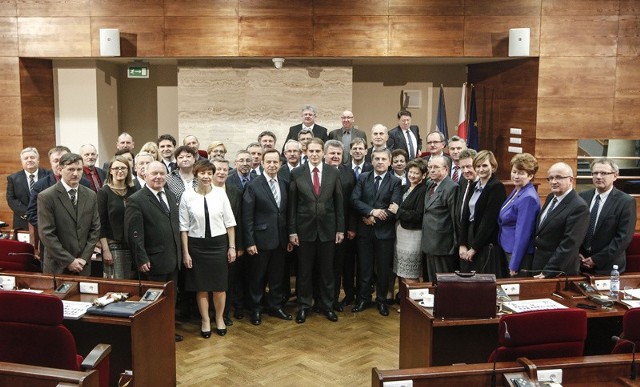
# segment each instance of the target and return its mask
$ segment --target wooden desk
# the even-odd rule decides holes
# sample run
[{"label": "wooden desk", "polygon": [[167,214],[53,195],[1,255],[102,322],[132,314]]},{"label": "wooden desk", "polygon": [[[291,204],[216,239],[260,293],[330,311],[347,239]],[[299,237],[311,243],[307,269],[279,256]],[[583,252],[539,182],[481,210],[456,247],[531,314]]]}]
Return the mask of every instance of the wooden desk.
[{"label": "wooden desk", "polygon": [[54,387],[62,385],[67,386],[90,387],[99,387],[99,378],[98,371],[94,370],[87,372],[64,370],[45,367],[26,365],[14,363],[0,362],[0,386],[25,387]]},{"label": "wooden desk", "polygon": [[[498,339],[498,329],[497,325],[500,316],[492,319],[434,319],[431,309],[424,308],[407,296],[403,296],[401,308],[399,365],[401,369],[446,365],[461,363],[481,363],[487,361],[491,352],[496,348]],[[622,330],[621,319],[626,309],[617,305],[610,309],[600,308],[594,311],[587,311],[588,323],[588,336],[585,342],[585,355],[609,354],[613,346],[611,336],[620,334]],[[497,281],[498,285],[516,282],[520,284],[520,295],[510,297],[515,300],[550,298],[570,307],[574,307],[580,302],[591,303],[584,299],[572,299],[568,298],[561,300],[552,296],[558,286],[564,290],[565,278],[543,279],[526,278],[517,280],[509,279],[501,279]],[[621,286],[640,286],[640,275],[622,275]],[[408,289],[431,287],[431,282],[409,285],[403,284],[404,289],[401,294],[408,294]],[[584,277],[569,277],[570,282],[585,281]]]},{"label": "wooden desk", "polygon": [[[117,383],[120,373],[132,369],[136,386],[176,386],[175,327],[174,301],[175,293],[173,281],[166,283],[126,280],[101,279],[93,277],[63,276],[56,276],[58,285],[64,282],[76,282],[80,281],[98,283],[100,296],[108,292],[126,292],[132,294],[131,300],[140,300],[140,295],[150,288],[163,288],[163,293],[159,300],[154,302],[130,318],[90,315],[86,315],[78,320],[65,320],[64,323],[73,334],[80,354],[87,354],[98,343],[112,344],[110,360],[110,380],[113,385]],[[12,275],[16,277],[16,284],[19,289],[27,288],[43,290],[47,293],[53,293],[52,275],[2,272],[3,275]],[[80,294],[77,287],[65,296],[64,300],[92,302],[98,295]]]}]

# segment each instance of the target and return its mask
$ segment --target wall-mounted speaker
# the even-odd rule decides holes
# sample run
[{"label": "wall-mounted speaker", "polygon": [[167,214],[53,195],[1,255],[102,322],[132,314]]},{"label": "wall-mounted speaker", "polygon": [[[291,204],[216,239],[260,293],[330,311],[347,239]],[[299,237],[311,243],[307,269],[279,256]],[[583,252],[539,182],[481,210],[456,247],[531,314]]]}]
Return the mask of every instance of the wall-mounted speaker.
[{"label": "wall-mounted speaker", "polygon": [[529,56],[530,44],[530,28],[514,28],[509,30],[509,49],[508,53],[509,57],[524,57]]},{"label": "wall-mounted speaker", "polygon": [[119,29],[100,29],[100,56],[120,56],[120,34]]}]

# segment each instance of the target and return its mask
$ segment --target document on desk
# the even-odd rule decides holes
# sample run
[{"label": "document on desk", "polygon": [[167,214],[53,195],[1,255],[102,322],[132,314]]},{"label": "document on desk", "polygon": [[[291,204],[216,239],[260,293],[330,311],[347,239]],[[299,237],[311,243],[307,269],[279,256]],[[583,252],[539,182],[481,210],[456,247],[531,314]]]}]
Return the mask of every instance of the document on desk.
[{"label": "document on desk", "polygon": [[553,300],[548,298],[542,299],[536,299],[505,302],[502,304],[503,308],[506,308],[510,310],[515,313],[542,310],[553,309],[562,309],[567,307]]},{"label": "document on desk", "polygon": [[640,308],[640,300],[619,300],[619,302],[623,304],[626,307],[630,309],[635,308]]},{"label": "document on desk", "polygon": [[68,319],[75,320],[79,319],[86,314],[87,309],[93,305],[89,302],[85,302],[73,301],[62,300],[63,306],[63,313],[64,319]]},{"label": "document on desk", "polygon": [[625,289],[624,292],[625,293],[635,299],[640,299],[640,289]]}]

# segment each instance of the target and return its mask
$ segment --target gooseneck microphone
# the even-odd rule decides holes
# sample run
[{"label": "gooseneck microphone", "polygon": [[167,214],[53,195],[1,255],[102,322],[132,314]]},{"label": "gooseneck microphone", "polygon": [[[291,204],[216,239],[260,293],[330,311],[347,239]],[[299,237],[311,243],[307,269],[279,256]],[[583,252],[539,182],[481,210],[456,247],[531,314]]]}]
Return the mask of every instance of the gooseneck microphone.
[{"label": "gooseneck microphone", "polygon": [[637,374],[637,367],[635,358],[636,348],[636,343],[630,340],[625,339],[618,336],[612,336],[611,340],[617,343],[618,342],[624,342],[629,343],[632,347],[632,358],[631,367],[630,380],[636,380]]},{"label": "gooseneck microphone", "polygon": [[[491,387],[496,387],[497,384],[496,365],[498,357],[498,348],[500,347],[499,338],[498,339],[498,344],[496,348],[494,356],[493,367],[491,377]],[[508,327],[506,321],[504,321],[500,322],[503,324],[505,328],[504,337],[506,340],[510,340],[510,335],[508,329]]]}]

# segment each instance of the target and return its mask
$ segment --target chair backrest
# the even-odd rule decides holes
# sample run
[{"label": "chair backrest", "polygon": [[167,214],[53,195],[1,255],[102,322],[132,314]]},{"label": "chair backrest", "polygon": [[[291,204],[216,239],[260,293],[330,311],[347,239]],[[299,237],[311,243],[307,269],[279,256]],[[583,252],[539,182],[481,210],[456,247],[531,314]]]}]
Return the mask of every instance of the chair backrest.
[{"label": "chair backrest", "polygon": [[635,233],[632,240],[630,244],[626,250],[626,260],[625,273],[636,272],[640,272],[640,233]]},{"label": "chair backrest", "polygon": [[63,306],[61,300],[54,296],[16,291],[0,291],[0,361],[73,370],[80,370],[77,354],[75,340],[67,328],[62,324],[63,318]]},{"label": "chair backrest", "polygon": [[499,346],[491,355],[489,361],[514,361],[520,357],[526,357],[532,359],[582,356],[587,332],[587,322],[586,311],[579,309],[555,309],[551,310],[535,311],[502,316],[499,323]]},{"label": "chair backrest", "polygon": [[[10,239],[0,239],[0,268],[9,271],[16,271],[35,272],[40,271],[38,265],[34,264],[34,247],[29,243],[19,241]],[[10,253],[15,253],[18,255],[10,255]]]},{"label": "chair backrest", "polygon": [[[637,350],[640,349],[640,311],[639,307],[634,309],[628,309],[623,317],[623,329],[622,338],[635,343]],[[613,349],[612,353],[631,353],[633,349],[633,345],[627,341],[621,340],[616,343]]]},{"label": "chair backrest", "polygon": [[204,158],[208,159],[209,157],[209,156],[206,150],[198,150],[198,155]]}]

